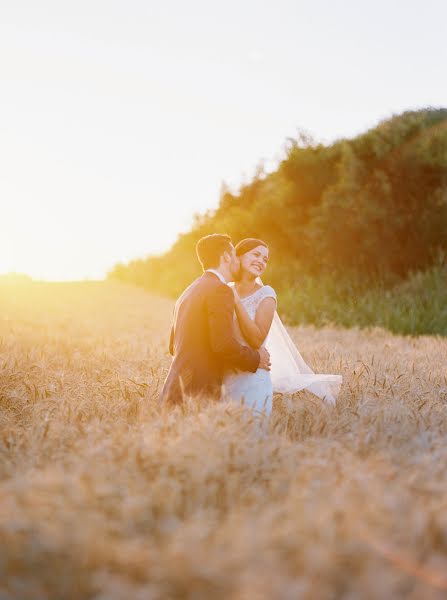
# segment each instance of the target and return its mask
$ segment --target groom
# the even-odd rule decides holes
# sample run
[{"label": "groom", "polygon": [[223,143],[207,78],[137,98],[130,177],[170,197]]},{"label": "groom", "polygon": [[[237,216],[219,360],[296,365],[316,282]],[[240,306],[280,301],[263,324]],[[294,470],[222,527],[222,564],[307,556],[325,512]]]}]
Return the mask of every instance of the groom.
[{"label": "groom", "polygon": [[236,340],[233,329],[234,307],[234,293],[226,283],[235,279],[239,271],[239,260],[236,256],[234,247],[228,235],[212,234],[199,240],[196,246],[197,256],[205,272],[187,288],[176,302],[170,340],[169,351],[173,358],[161,395],[161,401],[172,405],[182,403],[183,394],[193,395],[200,394],[220,399],[222,380],[225,372],[233,369],[254,372],[259,368],[270,371],[270,359],[268,351],[263,347],[257,351],[242,345]]}]

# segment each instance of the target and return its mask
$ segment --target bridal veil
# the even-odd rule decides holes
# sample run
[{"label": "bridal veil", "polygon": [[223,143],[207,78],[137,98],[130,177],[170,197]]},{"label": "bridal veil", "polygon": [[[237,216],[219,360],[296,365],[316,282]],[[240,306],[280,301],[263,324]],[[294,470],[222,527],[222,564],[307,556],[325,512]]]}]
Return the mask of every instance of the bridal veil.
[{"label": "bridal veil", "polygon": [[290,394],[306,389],[325,401],[329,404],[334,405],[342,383],[341,375],[321,374],[315,374],[305,362],[283,324],[276,310],[273,321],[265,345],[271,356],[271,378],[274,392]]}]

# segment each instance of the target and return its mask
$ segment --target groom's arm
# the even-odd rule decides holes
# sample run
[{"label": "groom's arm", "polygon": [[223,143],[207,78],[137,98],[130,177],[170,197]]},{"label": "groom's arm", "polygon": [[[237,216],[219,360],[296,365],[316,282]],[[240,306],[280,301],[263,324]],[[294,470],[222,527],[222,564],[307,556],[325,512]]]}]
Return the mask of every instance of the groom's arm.
[{"label": "groom's arm", "polygon": [[235,304],[233,291],[227,285],[219,285],[212,291],[207,299],[207,306],[209,330],[212,349],[219,357],[226,366],[239,369],[245,371],[255,372],[259,366],[260,358],[259,352],[243,345],[238,343],[234,335],[234,325],[233,321]]}]

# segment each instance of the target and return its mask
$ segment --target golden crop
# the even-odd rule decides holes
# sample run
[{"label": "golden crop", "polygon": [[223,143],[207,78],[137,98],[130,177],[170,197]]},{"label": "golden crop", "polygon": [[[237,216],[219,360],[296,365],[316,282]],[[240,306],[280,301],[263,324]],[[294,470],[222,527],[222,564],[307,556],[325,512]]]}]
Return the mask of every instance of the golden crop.
[{"label": "golden crop", "polygon": [[446,598],[447,592],[447,390],[446,371],[447,341],[437,337],[405,338],[393,336],[384,331],[296,328],[291,331],[306,361],[318,372],[342,373],[345,383],[335,410],[306,394],[277,403],[269,437],[261,439],[250,415],[241,405],[195,403],[168,412],[156,403],[169,361],[166,349],[173,303],[121,284],[88,282],[59,284],[21,283],[0,285],[0,600],[134,600],[189,599],[205,600]]}]

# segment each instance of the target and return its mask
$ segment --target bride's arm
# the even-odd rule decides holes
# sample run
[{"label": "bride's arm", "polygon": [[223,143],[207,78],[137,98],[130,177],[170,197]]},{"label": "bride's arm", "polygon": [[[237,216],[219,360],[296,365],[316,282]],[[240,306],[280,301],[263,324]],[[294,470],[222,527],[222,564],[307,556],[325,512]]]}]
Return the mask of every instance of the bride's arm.
[{"label": "bride's arm", "polygon": [[276,307],[276,300],[271,297],[264,298],[258,307],[254,322],[250,317],[244,307],[239,297],[235,293],[235,308],[241,331],[245,339],[252,348],[259,349],[266,338],[272,323]]}]

